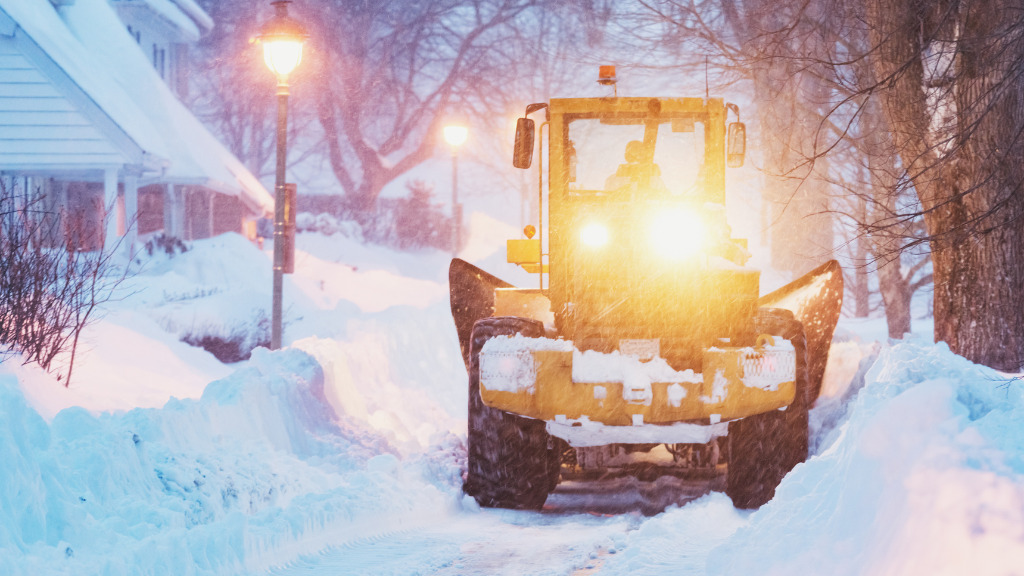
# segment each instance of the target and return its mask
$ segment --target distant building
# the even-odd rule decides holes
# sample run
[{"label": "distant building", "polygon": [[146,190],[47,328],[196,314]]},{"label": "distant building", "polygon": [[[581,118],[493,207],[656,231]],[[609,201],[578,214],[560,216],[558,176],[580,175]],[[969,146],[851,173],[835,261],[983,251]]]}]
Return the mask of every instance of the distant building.
[{"label": "distant building", "polygon": [[95,249],[111,237],[127,235],[130,242],[162,231],[185,240],[209,237],[230,230],[254,236],[256,220],[272,212],[273,199],[263,186],[180,102],[188,94],[188,47],[214,26],[211,18],[192,0],[0,0],[0,179],[6,187],[39,197],[65,239],[82,249]]}]

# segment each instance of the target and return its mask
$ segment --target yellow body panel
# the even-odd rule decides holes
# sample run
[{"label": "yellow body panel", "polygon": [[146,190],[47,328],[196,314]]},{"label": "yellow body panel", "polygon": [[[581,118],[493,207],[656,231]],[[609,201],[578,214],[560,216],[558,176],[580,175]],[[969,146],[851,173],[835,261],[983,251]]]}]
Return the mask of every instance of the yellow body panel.
[{"label": "yellow body panel", "polygon": [[515,264],[538,264],[541,260],[541,244],[539,239],[509,239],[507,242],[507,262]]},{"label": "yellow body panel", "polygon": [[529,273],[548,272],[548,264],[541,264],[541,243],[540,239],[509,239],[507,242],[507,262],[519,265],[522,268]]},{"label": "yellow body panel", "polygon": [[512,316],[535,319],[546,324],[554,324],[554,316],[550,308],[550,300],[540,290],[534,289],[506,288],[497,288],[494,292],[494,305],[495,309],[494,316]]},{"label": "yellow body panel", "polygon": [[[788,406],[795,400],[796,386],[792,379],[774,383],[773,390],[745,385],[742,357],[750,349],[726,348],[705,351],[703,381],[690,383],[651,382],[651,396],[645,401],[629,401],[623,399],[623,382],[581,383],[572,381],[572,351],[531,351],[536,369],[536,379],[533,388],[516,391],[489,390],[483,381],[480,388],[483,403],[494,408],[541,420],[553,421],[563,418],[575,420],[585,417],[591,421],[616,426],[630,426],[637,422],[636,415],[641,415],[644,424],[669,424],[679,422],[712,422],[740,418]],[[680,392],[675,386],[682,387],[685,393]]]}]

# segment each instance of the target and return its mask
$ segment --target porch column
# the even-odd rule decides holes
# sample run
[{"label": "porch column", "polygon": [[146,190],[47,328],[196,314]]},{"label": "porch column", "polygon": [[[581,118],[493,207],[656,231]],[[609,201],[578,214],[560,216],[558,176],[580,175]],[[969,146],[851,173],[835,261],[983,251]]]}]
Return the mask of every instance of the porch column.
[{"label": "porch column", "polygon": [[118,196],[118,187],[117,168],[109,168],[104,171],[104,240],[103,244],[105,249],[112,247],[117,242],[118,234],[118,204],[117,200]]},{"label": "porch column", "polygon": [[215,194],[212,190],[208,190],[208,237],[212,238],[214,236],[215,224]]},{"label": "porch column", "polygon": [[167,183],[163,185],[164,193],[163,205],[164,223],[164,234],[169,237],[181,237],[176,227],[176,223],[175,185]]},{"label": "porch column", "polygon": [[125,226],[125,235],[128,246],[133,250],[138,233],[138,176],[131,173],[124,174],[125,212],[124,218]]}]

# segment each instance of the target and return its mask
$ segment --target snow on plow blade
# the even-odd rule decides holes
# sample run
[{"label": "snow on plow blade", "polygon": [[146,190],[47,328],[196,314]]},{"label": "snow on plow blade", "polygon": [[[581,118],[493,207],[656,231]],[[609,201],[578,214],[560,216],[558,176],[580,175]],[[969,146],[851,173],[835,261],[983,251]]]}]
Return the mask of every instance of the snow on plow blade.
[{"label": "snow on plow blade", "polygon": [[660,359],[644,363],[634,358],[591,351],[582,354],[567,341],[519,337],[497,337],[486,344],[480,353],[480,390],[484,404],[509,412],[541,420],[563,423],[578,421],[595,422],[612,426],[630,426],[684,422],[714,423],[761,413],[786,406],[793,402],[796,393],[794,347],[787,341],[765,337],[770,343],[746,348],[714,348],[704,351],[703,374],[692,371],[676,372]]},{"label": "snow on plow blade", "polygon": [[[818,396],[832,338],[841,311],[843,292],[843,279],[841,267],[835,260],[826,263],[787,285],[760,298],[757,304],[761,307],[788,309],[804,325],[807,348],[807,370],[811,402]],[[495,315],[495,293],[500,288],[512,288],[512,285],[460,259],[452,259],[449,272],[451,308],[458,335],[464,361],[468,364],[469,341],[474,323],[478,320]]]},{"label": "snow on plow blade", "polygon": [[783,287],[760,298],[758,302],[759,307],[789,309],[803,325],[806,339],[807,353],[807,371],[811,403],[818,397],[826,365],[834,331],[838,322],[842,305],[844,288],[842,270],[837,261],[831,260]]}]

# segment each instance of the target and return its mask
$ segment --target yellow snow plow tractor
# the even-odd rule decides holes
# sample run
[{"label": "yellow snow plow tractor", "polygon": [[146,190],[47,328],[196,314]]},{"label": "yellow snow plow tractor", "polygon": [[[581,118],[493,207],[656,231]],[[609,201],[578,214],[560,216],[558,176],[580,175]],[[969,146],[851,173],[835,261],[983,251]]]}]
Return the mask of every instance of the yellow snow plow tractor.
[{"label": "yellow snow plow tractor", "polygon": [[[460,259],[453,259],[449,273],[452,311],[469,377],[468,471],[463,490],[484,506],[539,508],[559,481],[563,455],[576,452],[575,465],[592,464],[613,445],[639,451],[662,445],[672,453],[706,454],[714,444],[715,461],[726,464],[726,491],[738,507],[755,508],[770,500],[784,475],[808,456],[808,409],[817,398],[842,298],[842,273],[833,260],[770,295],[759,296],[759,271],[745,266],[749,257],[745,240],[732,238],[725,214],[725,167],[742,165],[746,135],[736,106],[718,98],[564,98],[528,106],[517,127],[513,165],[529,169],[535,156],[549,160],[546,175],[540,165],[540,227],[527,226],[523,238],[508,240],[508,260],[539,276],[535,286],[517,288]],[[547,153],[536,154],[534,141],[546,137]],[[529,115],[544,113],[539,126]]]}]

